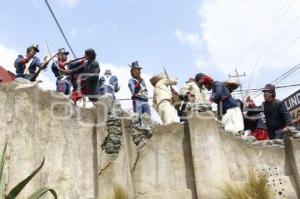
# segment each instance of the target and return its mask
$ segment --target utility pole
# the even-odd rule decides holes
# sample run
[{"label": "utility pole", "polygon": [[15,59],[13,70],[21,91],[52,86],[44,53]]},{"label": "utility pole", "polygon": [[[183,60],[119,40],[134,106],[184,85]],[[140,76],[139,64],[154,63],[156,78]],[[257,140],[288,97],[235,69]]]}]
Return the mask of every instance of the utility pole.
[{"label": "utility pole", "polygon": [[237,78],[238,82],[240,85],[240,90],[241,98],[243,101],[242,88],[242,84],[240,82],[240,77],[245,77],[246,75],[245,71],[243,74],[239,74],[236,68],[235,70],[235,75],[229,75],[231,74],[228,75],[230,79],[231,78]]}]

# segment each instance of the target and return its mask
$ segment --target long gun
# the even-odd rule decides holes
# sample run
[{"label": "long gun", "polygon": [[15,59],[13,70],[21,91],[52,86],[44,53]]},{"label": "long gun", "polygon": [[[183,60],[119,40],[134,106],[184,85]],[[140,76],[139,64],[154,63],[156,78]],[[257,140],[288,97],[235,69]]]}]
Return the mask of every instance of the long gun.
[{"label": "long gun", "polygon": [[[170,79],[166,70],[164,66],[163,65],[164,72],[168,80],[170,81]],[[170,86],[171,92],[173,89],[171,83]]]},{"label": "long gun", "polygon": [[[181,101],[180,97],[176,91],[175,92],[171,84],[170,85],[169,83],[172,94],[172,104],[174,105],[175,109],[179,110],[179,109],[181,105]],[[170,83],[171,83],[170,79],[166,70],[165,67],[163,67],[164,71],[165,74]]]},{"label": "long gun", "polygon": [[77,58],[70,61],[69,62],[67,65],[69,65],[69,64],[82,59],[85,58],[84,55],[83,57]]},{"label": "long gun", "polygon": [[[44,68],[43,67],[39,67],[38,71],[35,73],[34,74],[30,79],[31,83],[32,82],[36,81],[36,79],[40,73]],[[62,51],[58,51],[57,53],[52,56],[51,57],[50,59],[43,63],[43,65],[46,65],[47,66],[51,60],[52,60]]]}]

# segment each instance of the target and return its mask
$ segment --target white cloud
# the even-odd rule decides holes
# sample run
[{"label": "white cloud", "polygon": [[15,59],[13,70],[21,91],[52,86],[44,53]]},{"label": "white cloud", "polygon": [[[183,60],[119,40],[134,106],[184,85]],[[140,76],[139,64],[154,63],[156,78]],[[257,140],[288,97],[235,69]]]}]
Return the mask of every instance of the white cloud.
[{"label": "white cloud", "polygon": [[7,70],[12,71],[10,72],[15,72],[14,63],[15,60],[18,54],[16,50],[8,48],[5,46],[0,44],[0,65],[3,67]]},{"label": "white cloud", "polygon": [[[247,89],[249,83],[245,81],[252,76],[251,87],[263,87],[265,83],[272,81],[281,74],[278,70],[286,70],[300,62],[299,54],[300,44],[300,17],[299,13],[300,5],[300,1],[290,0],[285,1],[275,0],[246,0],[242,1],[238,0],[205,0],[200,2],[201,6],[199,10],[199,15],[201,32],[189,33],[180,29],[176,30],[176,35],[179,40],[198,49],[200,53],[196,56],[195,65],[204,72],[211,73],[218,71],[224,74],[224,79],[229,74],[233,74],[236,67],[239,73],[246,72],[247,77],[243,79],[245,84],[243,88]],[[299,82],[296,77],[291,77],[286,81],[279,84],[290,84]],[[281,89],[278,94],[282,99],[288,89]]]},{"label": "white cloud", "polygon": [[199,47],[203,47],[203,43],[199,35],[194,33],[187,33],[180,29],[177,29],[175,32],[176,37],[182,42],[192,46]]},{"label": "white cloud", "polygon": [[65,4],[70,6],[74,6],[78,4],[79,2],[79,0],[60,0],[60,3]]},{"label": "white cloud", "polygon": [[[221,70],[227,74],[235,69],[235,65],[241,72],[246,72],[250,73],[255,64],[258,71],[265,71],[269,69],[280,68],[286,67],[293,64],[299,60],[297,53],[300,46],[300,41],[295,40],[299,35],[300,25],[299,20],[295,22],[295,18],[298,17],[298,11],[300,7],[300,2],[291,1],[267,0],[247,0],[243,1],[235,0],[223,0],[219,1],[213,0],[205,0],[203,3],[199,12],[201,19],[201,25],[203,36],[203,40],[209,57],[205,62],[212,62]],[[251,54],[246,51],[256,38],[260,38],[258,44]],[[278,14],[277,18],[273,18],[280,8],[287,13]],[[294,43],[283,53],[279,53],[290,43]],[[245,53],[247,55],[245,59],[241,59]],[[237,65],[239,59],[243,60]]]}]

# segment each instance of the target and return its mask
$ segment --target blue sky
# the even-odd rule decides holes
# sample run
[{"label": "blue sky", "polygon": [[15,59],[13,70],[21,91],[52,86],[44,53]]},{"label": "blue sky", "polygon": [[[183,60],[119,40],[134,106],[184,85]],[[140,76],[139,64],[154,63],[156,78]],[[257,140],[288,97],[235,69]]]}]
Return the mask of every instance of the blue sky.
[{"label": "blue sky", "polygon": [[[99,62],[107,62],[112,63],[118,66],[125,66],[135,60],[139,60],[145,73],[153,73],[160,71],[162,65],[166,66],[174,76],[179,76],[182,74],[189,76],[196,74],[197,69],[193,63],[195,50],[182,44],[176,37],[175,32],[177,28],[183,28],[193,32],[199,31],[200,27],[195,25],[199,22],[197,9],[199,6],[200,2],[196,0],[183,1],[181,0],[166,0],[160,1],[132,0],[96,1],[89,0],[81,1],[74,5],[70,5],[61,1],[49,0],[49,1],[67,36],[77,56],[81,56],[86,48],[92,47],[97,51]],[[14,0],[3,2],[1,7],[0,22],[1,27],[8,27],[1,31],[0,36],[2,45],[22,51],[33,42],[39,43],[43,47],[46,39],[53,51],[62,46],[66,46],[55,23],[46,7],[44,1],[35,1],[27,0],[21,1]],[[46,52],[40,52],[41,55]]]},{"label": "blue sky", "polygon": [[[255,67],[252,77],[251,87],[262,87],[267,83],[273,80],[294,65],[300,63],[299,51],[300,47],[300,24],[299,13],[300,3],[294,0],[243,0],[154,0],[150,1],[144,0],[49,0],[49,1],[77,56],[82,56],[85,49],[91,47],[95,49],[98,55],[98,60],[101,64],[103,74],[105,68],[112,68],[114,73],[120,76],[122,87],[119,97],[128,97],[128,90],[126,84],[129,77],[128,64],[135,60],[139,60],[144,75],[147,79],[152,75],[162,72],[162,65],[167,68],[170,75],[179,79],[179,87],[190,77],[199,72],[207,73],[217,80],[227,80],[229,73],[233,74],[236,67],[240,73],[246,72],[247,77],[241,79],[244,88],[248,88],[248,82],[252,72]],[[48,41],[50,49],[54,51],[61,47],[67,47],[56,25],[43,0],[14,0],[6,1],[2,0],[0,10],[0,64],[11,70],[16,54],[23,53],[30,44],[35,43],[40,44],[41,52],[37,55],[42,58],[47,54],[45,47],[45,40]],[[53,76],[50,69],[42,75],[49,88],[54,88]],[[278,85],[299,83],[299,72]],[[278,90],[279,98],[283,98],[298,88]],[[247,51],[254,41],[258,41],[251,51]]]}]

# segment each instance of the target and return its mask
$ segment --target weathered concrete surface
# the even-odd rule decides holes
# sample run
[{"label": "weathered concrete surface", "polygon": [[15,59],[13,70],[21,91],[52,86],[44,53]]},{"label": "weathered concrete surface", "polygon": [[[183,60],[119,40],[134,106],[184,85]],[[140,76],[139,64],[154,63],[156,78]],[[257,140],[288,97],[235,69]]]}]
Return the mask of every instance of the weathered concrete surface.
[{"label": "weathered concrete surface", "polygon": [[[205,112],[201,117],[193,117],[185,124],[174,123],[167,125],[157,125],[152,128],[153,135],[143,148],[139,149],[133,144],[131,135],[129,133],[129,121],[123,117],[121,127],[122,131],[121,148],[118,155],[113,158],[102,150],[101,146],[107,134],[106,127],[107,106],[99,104],[96,108],[88,109],[75,109],[71,106],[70,101],[61,95],[42,91],[36,88],[35,84],[0,84],[0,150],[7,139],[8,147],[5,171],[9,190],[38,166],[44,156],[46,160],[43,168],[21,194],[20,198],[24,198],[41,186],[48,185],[57,191],[59,198],[66,199],[105,199],[111,196],[114,185],[118,185],[128,192],[130,198],[143,199],[156,199],[160,198],[169,199],[220,199],[220,193],[219,188],[225,181],[242,184],[246,179],[246,172],[249,167],[253,167],[259,172],[267,172],[269,176],[269,184],[277,195],[276,198],[297,198],[297,192],[299,193],[300,144],[298,139],[288,139],[284,142],[286,147],[253,145],[242,141],[239,137],[224,133],[218,126],[214,118]],[[114,158],[113,164],[108,163]],[[97,176],[101,170],[101,175]]]},{"label": "weathered concrete surface", "polygon": [[[121,148],[118,155],[115,160],[111,160],[112,158],[102,150],[98,147],[99,172],[102,171],[100,176],[98,177],[99,199],[110,198],[113,194],[113,187],[118,186],[122,187],[128,194],[130,198],[133,198],[134,196],[133,184],[130,170],[131,168],[129,156],[128,151],[128,147],[130,146],[128,134],[124,134],[124,124],[122,128],[123,133],[121,143]],[[104,133],[100,133],[99,146],[103,143],[107,133],[105,130]]]},{"label": "weathered concrete surface", "polygon": [[[193,176],[191,173],[192,169],[191,164],[187,164],[192,160],[188,160],[189,146],[186,142],[190,141],[185,137],[184,130],[184,125],[175,123],[167,125],[154,127],[152,130],[153,136],[147,143],[143,149],[137,155],[137,148],[133,145],[131,145],[131,157],[134,157],[131,165],[136,165],[132,172],[135,191],[137,198],[165,198],[166,192],[170,192],[170,198],[172,198],[172,191],[174,192],[174,196],[176,195],[174,191],[181,193],[182,199],[192,199],[192,183],[189,182],[194,182]],[[187,195],[186,192],[190,192]]]},{"label": "weathered concrete surface", "polygon": [[217,198],[221,198],[219,188],[222,182],[220,179],[224,181],[229,181],[229,173],[221,143],[221,138],[219,135],[219,131],[216,123],[214,117],[208,115],[193,117],[189,120],[190,139],[191,141],[192,156],[195,175],[195,179],[197,188],[197,192],[198,198],[204,199]]},{"label": "weathered concrete surface", "polygon": [[[93,167],[93,144],[92,139],[94,119],[94,110],[90,110],[78,109],[78,113],[69,114],[67,108],[71,108],[69,100],[52,97],[50,92],[45,92],[33,87],[18,89],[14,88],[18,85],[12,84],[8,86],[0,84],[1,107],[0,112],[0,121],[1,149],[6,137],[9,144],[9,149],[7,155],[7,159],[8,167],[6,171],[8,178],[8,191],[33,171],[41,162],[44,156],[46,161],[42,169],[21,193],[20,198],[24,198],[41,186],[48,185],[56,190],[60,198],[66,199],[73,198],[95,198],[93,176],[95,175]],[[93,124],[90,126],[82,126],[80,122]]]},{"label": "weathered concrete surface", "polygon": [[224,182],[228,182],[240,184],[247,179],[247,171],[251,168],[255,169],[258,173],[263,173],[267,174],[269,178],[268,183],[276,194],[276,198],[297,198],[296,192],[297,188],[292,180],[293,174],[290,168],[293,164],[286,159],[285,154],[285,148],[282,146],[259,146],[243,142],[239,136],[235,136],[218,130],[214,118],[205,116],[204,117],[198,116],[200,118],[194,117],[189,120],[189,126],[190,130],[193,160],[197,188],[198,198],[210,199],[216,199],[220,198],[220,189]]}]

